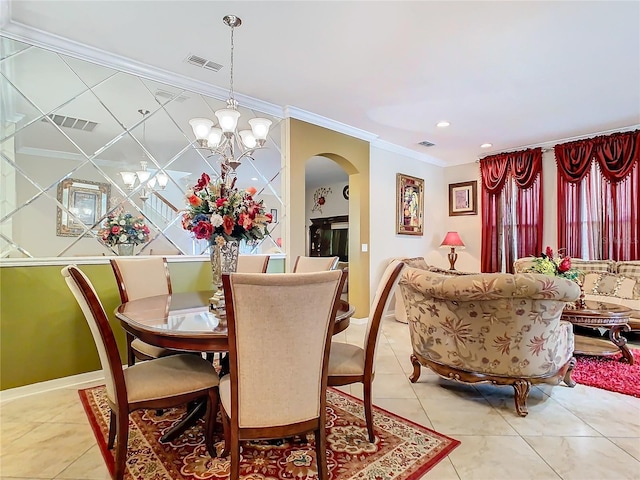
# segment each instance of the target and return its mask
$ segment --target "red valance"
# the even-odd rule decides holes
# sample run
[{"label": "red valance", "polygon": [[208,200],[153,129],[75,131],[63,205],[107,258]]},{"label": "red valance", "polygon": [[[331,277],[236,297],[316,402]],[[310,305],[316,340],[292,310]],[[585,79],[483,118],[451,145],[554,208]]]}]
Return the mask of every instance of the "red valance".
[{"label": "red valance", "polygon": [[603,176],[610,182],[617,183],[621,181],[630,174],[633,168],[640,160],[640,129],[635,131],[618,133],[556,145],[554,149],[559,174],[567,182],[576,183],[582,181],[589,172],[592,161],[597,161]]},{"label": "red valance", "polygon": [[490,194],[496,195],[500,193],[508,176],[512,175],[518,187],[522,189],[527,189],[531,187],[542,169],[542,148],[537,148],[515,152],[505,153],[489,156],[480,160],[481,174],[484,191]]}]

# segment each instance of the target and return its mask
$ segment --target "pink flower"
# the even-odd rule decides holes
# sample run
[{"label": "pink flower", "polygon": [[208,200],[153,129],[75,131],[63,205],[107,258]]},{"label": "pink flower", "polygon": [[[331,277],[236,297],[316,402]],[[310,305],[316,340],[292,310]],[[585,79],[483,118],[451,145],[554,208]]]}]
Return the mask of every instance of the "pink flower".
[{"label": "pink flower", "polygon": [[553,251],[550,246],[547,246],[546,248],[545,255],[550,258],[553,258]]},{"label": "pink flower", "polygon": [[241,213],[239,217],[238,224],[242,226],[244,229],[249,230],[252,228],[253,224],[252,220],[250,216],[244,213]]},{"label": "pink flower", "polygon": [[120,232],[121,228],[120,226],[116,225],[111,228],[111,234],[112,232],[115,236],[116,235]]}]

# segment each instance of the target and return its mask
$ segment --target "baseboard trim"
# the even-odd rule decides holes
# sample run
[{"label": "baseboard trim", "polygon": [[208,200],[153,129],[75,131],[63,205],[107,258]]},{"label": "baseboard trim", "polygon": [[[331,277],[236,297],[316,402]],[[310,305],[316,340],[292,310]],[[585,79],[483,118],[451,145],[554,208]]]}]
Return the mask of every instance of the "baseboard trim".
[{"label": "baseboard trim", "polygon": [[45,392],[73,386],[88,382],[97,381],[104,379],[104,374],[102,370],[80,374],[37,383],[0,391],[0,403],[7,401]]}]

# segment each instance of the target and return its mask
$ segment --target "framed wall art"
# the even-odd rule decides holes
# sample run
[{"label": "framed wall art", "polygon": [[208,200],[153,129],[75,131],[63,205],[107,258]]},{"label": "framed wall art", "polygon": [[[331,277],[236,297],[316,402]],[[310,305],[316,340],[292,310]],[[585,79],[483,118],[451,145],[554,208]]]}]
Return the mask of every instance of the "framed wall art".
[{"label": "framed wall art", "polygon": [[477,181],[471,181],[467,182],[449,184],[449,216],[470,215],[475,215],[478,213],[477,200]]},{"label": "framed wall art", "polygon": [[397,173],[397,201],[396,234],[415,235],[423,235],[424,188],[424,180],[422,179],[403,174]]},{"label": "framed wall art", "polygon": [[87,229],[97,232],[102,217],[107,213],[111,187],[110,184],[69,178],[59,182],[57,189],[57,201],[64,206],[57,208],[57,217],[56,232],[57,236],[75,236],[87,234]]}]

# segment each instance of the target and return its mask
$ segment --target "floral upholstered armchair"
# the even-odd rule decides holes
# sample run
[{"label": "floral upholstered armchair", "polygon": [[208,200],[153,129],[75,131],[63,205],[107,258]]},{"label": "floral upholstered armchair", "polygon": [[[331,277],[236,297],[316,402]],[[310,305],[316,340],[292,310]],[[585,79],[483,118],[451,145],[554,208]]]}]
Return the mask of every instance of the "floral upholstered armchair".
[{"label": "floral upholstered armchair", "polygon": [[405,268],[399,283],[406,310],[413,350],[411,358],[414,370],[410,380],[415,383],[419,379],[421,365],[427,366],[443,377],[468,383],[489,382],[499,385],[513,385],[516,410],[521,417],[528,414],[526,403],[531,384],[544,383],[559,384],[563,379],[568,386],[576,385],[569,377],[574,366],[572,325],[560,319],[565,304],[576,300],[580,294],[579,285],[567,279],[536,274],[479,274],[453,277],[415,268]]}]

